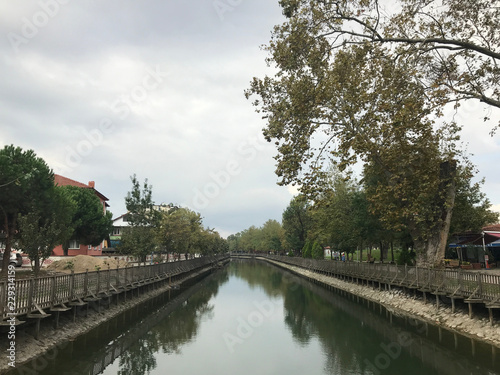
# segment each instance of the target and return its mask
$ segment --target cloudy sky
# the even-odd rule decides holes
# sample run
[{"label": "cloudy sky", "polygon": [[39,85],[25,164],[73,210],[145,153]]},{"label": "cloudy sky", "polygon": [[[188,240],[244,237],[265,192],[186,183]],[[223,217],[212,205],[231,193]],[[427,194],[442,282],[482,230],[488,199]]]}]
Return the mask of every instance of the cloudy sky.
[{"label": "cloudy sky", "polygon": [[[155,203],[179,203],[201,213],[206,226],[216,229],[225,236],[272,219],[278,220],[292,197],[293,189],[277,186],[274,171],[274,147],[263,140],[261,130],[265,124],[242,93],[253,77],[270,73],[264,62],[265,54],[259,47],[269,41],[272,27],[283,20],[276,0],[115,0],[101,1],[41,0],[37,1],[1,1],[0,6],[0,107],[0,142],[35,150],[57,173],[81,182],[95,181],[97,189],[109,198],[110,209],[115,217],[125,213],[124,197],[131,188],[130,175],[136,174],[141,182],[146,178],[152,184]],[[486,177],[485,191],[493,204],[500,209],[500,139],[488,135],[491,126],[481,120],[487,112],[477,103],[467,103],[455,117],[464,124],[464,138],[482,177]]]}]

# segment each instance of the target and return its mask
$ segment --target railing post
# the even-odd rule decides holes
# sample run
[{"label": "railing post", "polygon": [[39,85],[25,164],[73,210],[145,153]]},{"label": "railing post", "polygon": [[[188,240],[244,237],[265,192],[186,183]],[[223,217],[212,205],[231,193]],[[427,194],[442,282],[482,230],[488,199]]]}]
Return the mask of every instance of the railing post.
[{"label": "railing post", "polygon": [[94,294],[98,295],[100,292],[100,269],[97,269],[97,278],[96,293]]},{"label": "railing post", "polygon": [[464,296],[463,295],[462,287],[463,285],[463,271],[460,267],[458,270],[458,282],[460,295]]},{"label": "railing post", "polygon": [[70,279],[70,291],[69,293],[71,301],[73,301],[75,298],[74,293],[75,275],[74,270],[71,270]]},{"label": "railing post", "polygon": [[84,297],[87,297],[88,295],[88,268],[85,273],[84,282]]},{"label": "railing post", "polygon": [[55,306],[54,305],[54,303],[56,296],[56,286],[55,275],[54,275],[52,276],[51,277],[51,307]]},{"label": "railing post", "polygon": [[107,278],[107,291],[108,293],[111,289],[110,283],[111,275],[110,265],[108,262]]},{"label": "railing post", "polygon": [[478,287],[479,297],[479,298],[484,300],[482,282],[482,274],[481,272],[477,272]]},{"label": "railing post", "polygon": [[34,286],[34,279],[33,277],[29,279],[29,283],[28,300],[28,305],[27,303],[28,309],[28,313],[30,313],[33,309],[33,304]]}]

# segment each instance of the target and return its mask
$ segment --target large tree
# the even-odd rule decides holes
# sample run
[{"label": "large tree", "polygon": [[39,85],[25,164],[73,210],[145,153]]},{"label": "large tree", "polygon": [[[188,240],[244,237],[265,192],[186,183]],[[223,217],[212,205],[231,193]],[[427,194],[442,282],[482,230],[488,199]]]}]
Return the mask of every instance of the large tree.
[{"label": "large tree", "polygon": [[[314,197],[322,193],[324,174],[333,159],[341,171],[359,161],[374,167],[370,171],[380,177],[369,199],[389,230],[394,217],[405,218],[400,224],[408,226],[419,249],[421,266],[437,264],[444,253],[454,199],[455,165],[456,152],[454,142],[458,128],[452,123],[438,128],[434,118],[440,115],[443,103],[439,99],[426,96],[425,87],[413,78],[417,71],[413,61],[388,59],[386,49],[367,45],[355,45],[339,50],[331,57],[330,45],[324,36],[319,35],[319,30],[311,30],[303,25],[308,22],[298,15],[276,30],[270,45],[271,59],[280,69],[274,78],[254,79],[247,95],[257,94],[261,99],[253,103],[264,113],[268,123],[264,133],[268,140],[274,140],[278,146],[276,174],[281,177],[280,184],[298,183],[302,185],[302,191]],[[410,201],[407,189],[415,193],[418,199]]]},{"label": "large tree", "polygon": [[[472,1],[454,0],[337,0],[330,1],[294,0],[279,0],[285,15],[313,39],[320,40],[324,45],[323,53],[328,53],[352,44],[369,44],[375,48],[384,45],[391,59],[410,59],[414,62],[416,70],[414,77],[424,85],[426,94],[430,97],[438,97],[447,102],[454,102],[471,99],[479,100],[489,106],[500,108],[500,0],[476,0]],[[288,32],[286,26],[276,27],[276,33]],[[293,47],[299,50],[307,47],[299,42]]]},{"label": "large tree", "polygon": [[[211,236],[206,233],[207,236],[202,236],[203,228],[200,214],[186,208],[180,208],[162,213],[158,227],[155,233],[157,241],[160,246],[164,251],[179,254],[193,254],[201,252],[203,246],[201,238],[206,239]],[[209,240],[211,250],[213,244]]]},{"label": "large tree", "polygon": [[[32,211],[34,207],[42,202],[49,202],[51,198],[51,193],[54,183],[54,177],[53,173],[44,160],[36,156],[35,152],[32,150],[23,151],[21,148],[10,145],[3,148],[0,152],[0,213],[1,217],[0,221],[2,225],[0,234],[5,245],[3,257],[3,265],[9,264],[10,255],[12,247],[19,238],[19,225],[18,220],[19,216],[25,215]],[[7,267],[3,267],[2,272],[2,278],[7,277]]]},{"label": "large tree", "polygon": [[132,190],[128,192],[125,201],[127,212],[127,220],[130,225],[123,233],[119,248],[122,252],[133,255],[145,263],[147,255],[152,254],[157,248],[157,243],[155,231],[159,223],[160,213],[153,208],[154,204],[152,197],[152,186],[148,184],[147,178],[143,184],[141,190],[141,185],[135,174],[131,176],[132,186]]},{"label": "large tree", "polygon": [[53,186],[50,193],[50,199],[46,201],[37,201],[30,212],[19,216],[18,220],[19,224],[19,238],[18,245],[21,250],[28,255],[31,262],[32,268],[36,278],[44,261],[52,255],[53,248],[61,243],[65,243],[71,236],[73,232],[72,220],[76,211],[76,207],[75,203],[66,192],[63,187]]},{"label": "large tree", "polygon": [[74,240],[81,244],[97,246],[110,235],[112,228],[112,213],[108,211],[104,212],[104,207],[100,200],[92,189],[73,186],[62,186],[66,199],[72,200],[74,207],[73,215],[70,226],[66,227],[67,232],[64,236],[63,245],[64,254],[68,256],[69,244],[70,240]]},{"label": "large tree", "polygon": [[311,216],[308,211],[309,205],[307,198],[303,195],[298,195],[291,200],[288,206],[284,211],[282,215],[282,224],[284,231],[285,240],[289,250],[299,253],[305,245],[309,230],[311,229],[312,223]]}]

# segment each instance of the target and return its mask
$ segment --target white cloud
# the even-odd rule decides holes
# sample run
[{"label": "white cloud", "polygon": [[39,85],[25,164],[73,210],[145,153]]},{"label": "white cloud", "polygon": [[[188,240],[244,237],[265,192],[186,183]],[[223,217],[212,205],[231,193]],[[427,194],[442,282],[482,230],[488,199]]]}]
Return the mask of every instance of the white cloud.
[{"label": "white cloud", "polygon": [[[195,189],[202,190],[213,181],[213,175],[227,171],[228,163],[236,163],[238,171],[201,212],[207,225],[227,234],[242,230],[252,225],[261,225],[268,219],[279,220],[296,188],[276,186],[274,146],[263,141],[261,130],[265,124],[242,94],[253,76],[261,77],[268,71],[260,45],[267,43],[273,26],[283,20],[277,3],[266,0],[244,1],[220,18],[211,1],[199,0],[143,1],[111,0],[104,2],[70,2],[57,10],[47,23],[15,51],[7,38],[0,39],[0,106],[0,141],[35,150],[51,167],[73,179],[84,182],[94,180],[98,189],[110,199],[111,210],[116,216],[124,212],[124,197],[131,186],[129,176],[135,173],[141,181],[148,177],[156,202],[193,204]],[[464,106],[464,136],[475,155],[473,159],[487,179],[485,190],[496,207],[500,204],[500,182],[496,168],[500,145],[498,136],[492,138],[487,134],[490,127],[481,123],[483,109]],[[22,33],[23,19],[31,20],[40,9],[39,3],[18,2],[0,2],[0,31],[4,36],[11,32]],[[144,87],[145,77],[158,67],[162,73],[162,81],[154,88]]]}]

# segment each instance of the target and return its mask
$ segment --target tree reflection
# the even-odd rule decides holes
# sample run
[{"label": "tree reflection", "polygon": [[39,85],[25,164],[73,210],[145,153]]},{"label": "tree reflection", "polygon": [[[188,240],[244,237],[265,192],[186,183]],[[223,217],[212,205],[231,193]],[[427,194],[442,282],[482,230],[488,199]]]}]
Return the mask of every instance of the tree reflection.
[{"label": "tree reflection", "polygon": [[119,359],[119,375],[138,375],[148,374],[157,366],[155,355],[160,351],[167,354],[180,353],[183,345],[194,340],[202,320],[211,319],[213,315],[213,306],[209,301],[217,295],[220,287],[230,279],[226,269],[224,269],[203,280],[180,295],[168,304],[168,313],[157,323],[124,352]]}]

